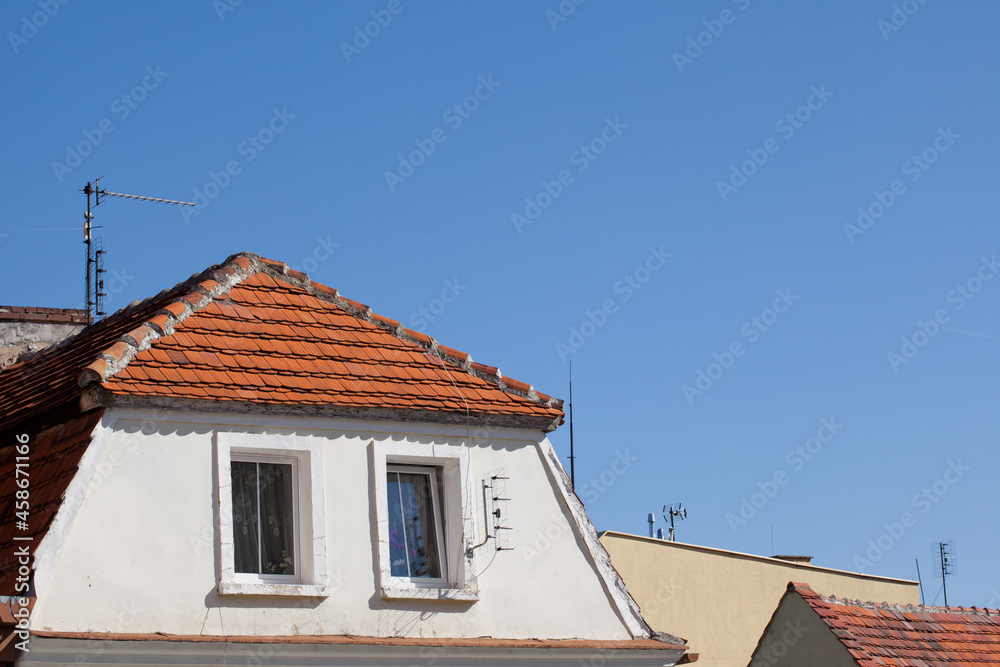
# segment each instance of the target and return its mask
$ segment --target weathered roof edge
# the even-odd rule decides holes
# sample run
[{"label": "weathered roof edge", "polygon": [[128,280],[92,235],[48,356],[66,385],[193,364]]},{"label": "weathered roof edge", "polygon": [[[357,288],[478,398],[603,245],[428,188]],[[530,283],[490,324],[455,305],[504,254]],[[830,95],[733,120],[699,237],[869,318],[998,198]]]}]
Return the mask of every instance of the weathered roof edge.
[{"label": "weathered roof edge", "polygon": [[[306,273],[293,270],[284,263],[264,258],[250,252],[241,252],[166,291],[179,291],[184,285],[191,284],[191,291],[167,304],[150,319],[132,331],[123,335],[80,372],[77,379],[79,386],[84,389],[101,383],[123,370],[138,353],[149,348],[155,340],[172,334],[176,326],[193,314],[205,308],[221,295],[252,275],[263,273],[305,291],[317,299],[333,305],[360,319],[386,330],[397,338],[424,348],[428,354],[475,377],[495,385],[502,391],[550,408],[562,409],[563,401],[536,391],[531,385],[503,376],[498,368],[474,362],[470,355],[440,344],[433,337],[403,327],[400,322],[374,313],[369,306],[343,297],[336,289],[312,281]],[[111,317],[121,316],[142,304],[129,307]],[[545,430],[552,430],[562,422],[560,418]],[[71,338],[59,345],[67,344]]]},{"label": "weathered roof edge", "polygon": [[982,608],[977,607],[920,605],[867,601],[823,595],[813,590],[809,584],[790,582],[787,590],[798,592],[807,602],[811,600],[818,601],[814,606],[821,606],[820,603],[825,603],[825,607],[844,606],[856,607],[875,610],[884,610],[910,614],[925,613],[939,614],[974,615],[992,617],[1000,617],[1000,609]]},{"label": "weathered roof edge", "polygon": [[523,414],[473,413],[470,419],[463,411],[453,412],[412,408],[366,407],[334,404],[313,404],[291,405],[254,402],[241,399],[224,400],[205,398],[189,398],[169,396],[137,396],[113,393],[97,385],[88,388],[84,395],[86,407],[128,408],[181,411],[185,412],[198,411],[210,413],[258,414],[261,406],[266,405],[268,415],[295,417],[309,417],[421,422],[465,426],[470,423],[475,427],[497,427],[537,429],[546,432],[553,430],[558,424],[550,417]]}]

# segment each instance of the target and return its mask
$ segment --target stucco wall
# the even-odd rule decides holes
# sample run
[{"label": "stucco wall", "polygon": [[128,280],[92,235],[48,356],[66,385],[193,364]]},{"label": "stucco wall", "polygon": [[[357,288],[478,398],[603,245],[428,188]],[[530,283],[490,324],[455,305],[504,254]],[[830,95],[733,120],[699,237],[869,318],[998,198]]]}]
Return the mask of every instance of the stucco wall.
[{"label": "stucco wall", "polygon": [[[542,459],[542,433],[502,429],[467,440],[465,427],[281,418],[227,416],[225,425],[218,415],[143,414],[126,410],[114,424],[86,493],[57,553],[56,530],[40,558],[38,577],[40,601],[32,617],[33,628],[66,631],[236,635],[338,634],[377,636],[630,639],[631,635],[611,603],[592,562],[570,524],[570,516]],[[323,438],[328,572],[333,593],[326,599],[219,597],[214,508],[214,433],[219,430],[307,435]],[[501,467],[507,475],[512,551],[495,552],[491,545],[477,550],[473,567],[478,575],[479,601],[383,601],[378,595],[369,446],[373,440],[470,446],[469,478],[477,543],[483,538],[481,479]]]},{"label": "stucco wall", "polygon": [[749,667],[857,667],[857,663],[847,649],[835,636],[819,616],[801,596],[793,592],[783,597],[774,617],[763,634],[759,645],[753,655]]},{"label": "stucco wall", "polygon": [[791,581],[807,583],[818,593],[854,599],[919,604],[919,590],[916,582],[869,576],[786,562],[779,560],[618,533],[602,533],[601,541],[646,619],[655,630],[665,631],[687,638],[691,651],[700,653],[699,665],[706,667],[733,667],[747,664],[758,641]]}]

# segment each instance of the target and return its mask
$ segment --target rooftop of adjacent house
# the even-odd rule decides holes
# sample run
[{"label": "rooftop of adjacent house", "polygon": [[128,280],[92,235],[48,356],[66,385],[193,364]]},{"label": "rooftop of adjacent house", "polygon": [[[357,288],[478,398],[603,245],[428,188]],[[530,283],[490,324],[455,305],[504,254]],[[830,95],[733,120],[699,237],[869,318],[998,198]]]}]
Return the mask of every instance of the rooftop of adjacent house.
[{"label": "rooftop of adjacent house", "polygon": [[862,667],[951,665],[955,666],[1000,664],[1000,610],[971,607],[944,607],[863,602],[819,595],[806,584],[790,583],[789,590],[798,593],[821,618]]},{"label": "rooftop of adjacent house", "polygon": [[86,310],[36,307],[8,306],[0,306],[0,321],[48,322],[59,323],[66,323],[87,324],[88,314]]},{"label": "rooftop of adjacent house", "polygon": [[67,309],[9,306],[0,306],[0,370],[16,362],[25,355],[58,342],[77,332],[87,325],[88,319],[87,311],[76,309]]},{"label": "rooftop of adjacent house", "polygon": [[659,545],[666,549],[680,549],[686,551],[708,553],[735,559],[746,559],[778,566],[800,568],[806,571],[818,571],[864,579],[917,585],[917,581],[830,568],[811,564],[812,557],[806,556],[791,556],[777,555],[769,557],[741,552],[654,538],[608,530],[599,532],[600,539],[606,536],[620,539],[631,540],[648,544]]}]

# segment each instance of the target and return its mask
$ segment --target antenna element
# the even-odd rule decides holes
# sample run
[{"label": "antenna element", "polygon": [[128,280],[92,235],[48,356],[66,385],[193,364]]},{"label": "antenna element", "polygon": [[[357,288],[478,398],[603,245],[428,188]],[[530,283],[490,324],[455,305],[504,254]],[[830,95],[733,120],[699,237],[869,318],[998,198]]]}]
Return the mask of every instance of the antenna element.
[{"label": "antenna element", "polygon": [[955,539],[931,543],[934,550],[934,558],[936,567],[934,576],[942,578],[942,584],[944,595],[944,605],[948,607],[946,580],[948,575],[953,575],[957,574],[957,562],[955,544]]},{"label": "antenna element", "polygon": [[187,202],[111,192],[99,187],[99,181],[103,176],[87,183],[81,190],[87,197],[87,207],[83,229],[84,243],[86,247],[86,299],[88,318],[88,327],[97,319],[106,314],[103,308],[103,298],[107,295],[104,291],[104,258],[106,254],[101,238],[92,239],[92,230],[100,228],[92,225],[93,217],[92,208],[96,208],[101,202],[103,196],[108,196],[175,205],[192,206],[197,204]]},{"label": "antenna element", "polygon": [[663,514],[664,520],[669,522],[670,525],[668,535],[668,541],[676,541],[674,523],[675,517],[679,520],[683,520],[687,518],[687,510],[683,508],[681,503],[677,503],[676,508],[672,503],[669,507],[669,513],[666,505],[663,506],[663,512],[668,512],[667,514]]}]

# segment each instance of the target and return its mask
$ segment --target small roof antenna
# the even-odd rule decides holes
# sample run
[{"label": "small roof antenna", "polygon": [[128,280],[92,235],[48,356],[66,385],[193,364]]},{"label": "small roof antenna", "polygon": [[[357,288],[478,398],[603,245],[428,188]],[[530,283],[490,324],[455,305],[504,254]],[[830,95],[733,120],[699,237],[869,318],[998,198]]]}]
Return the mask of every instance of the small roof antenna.
[{"label": "small roof antenna", "polygon": [[670,525],[668,535],[668,541],[676,541],[674,523],[675,517],[679,520],[683,520],[687,518],[687,510],[683,508],[681,503],[677,503],[676,508],[672,503],[669,507],[669,513],[667,505],[663,506],[663,512],[668,513],[663,515],[665,521],[669,521]]},{"label": "small roof antenna", "polygon": [[944,606],[948,607],[946,581],[948,575],[953,575],[957,574],[957,562],[955,544],[955,539],[931,543],[934,549],[935,577],[942,579],[942,587],[944,594]]},{"label": "small roof antenna", "polygon": [[104,291],[104,258],[106,253],[101,238],[92,239],[92,230],[102,228],[93,224],[93,210],[102,202],[102,198],[107,196],[185,206],[195,206],[195,203],[112,192],[100,188],[99,182],[103,175],[79,190],[87,195],[87,207],[83,229],[84,243],[86,247],[86,287],[87,321],[88,327],[98,318],[106,314],[103,309],[103,298],[107,295]]}]

